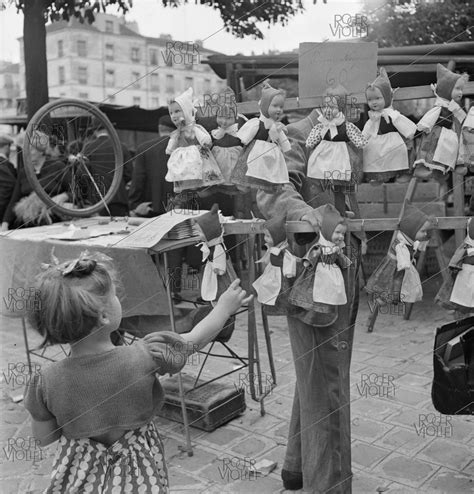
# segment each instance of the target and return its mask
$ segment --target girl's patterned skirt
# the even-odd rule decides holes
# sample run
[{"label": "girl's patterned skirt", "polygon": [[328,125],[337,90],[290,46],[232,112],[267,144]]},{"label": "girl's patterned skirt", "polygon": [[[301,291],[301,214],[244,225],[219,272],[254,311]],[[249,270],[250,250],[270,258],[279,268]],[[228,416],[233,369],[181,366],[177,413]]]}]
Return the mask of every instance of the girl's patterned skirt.
[{"label": "girl's patterned skirt", "polygon": [[87,438],[83,439],[67,439],[62,435],[54,460],[50,486],[45,490],[45,494],[77,494],[88,493],[115,494],[124,493],[169,494],[168,475],[164,458],[163,444],[154,424],[150,423],[137,429],[129,431],[120,439],[108,447],[103,444]]}]

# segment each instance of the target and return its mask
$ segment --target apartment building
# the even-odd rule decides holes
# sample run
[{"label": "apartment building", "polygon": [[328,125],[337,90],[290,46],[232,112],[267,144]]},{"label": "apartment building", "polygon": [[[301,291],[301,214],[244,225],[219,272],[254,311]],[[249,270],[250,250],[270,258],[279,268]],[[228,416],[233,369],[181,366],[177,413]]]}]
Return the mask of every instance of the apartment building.
[{"label": "apartment building", "polygon": [[[106,14],[97,14],[94,24],[80,24],[76,19],[52,23],[47,26],[47,47],[49,94],[51,98],[59,97],[63,98],[70,97],[125,106],[137,105],[143,108],[151,109],[166,105],[172,97],[192,86],[197,96],[207,93],[221,90],[225,85],[225,81],[219,78],[207,64],[202,63],[210,55],[219,53],[203,48],[200,42],[184,42],[173,40],[170,35],[162,35],[157,38],[147,37],[140,34],[136,23],[127,23],[124,18]],[[20,63],[20,97],[25,97],[24,66],[24,58]],[[20,37],[21,52],[23,55],[23,41]]]}]

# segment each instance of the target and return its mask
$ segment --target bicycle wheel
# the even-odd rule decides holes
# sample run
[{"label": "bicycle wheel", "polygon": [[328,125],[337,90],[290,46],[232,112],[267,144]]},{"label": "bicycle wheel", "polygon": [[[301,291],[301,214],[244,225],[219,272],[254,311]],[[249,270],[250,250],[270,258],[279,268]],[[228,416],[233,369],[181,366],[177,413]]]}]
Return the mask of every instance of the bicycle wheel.
[{"label": "bicycle wheel", "polygon": [[123,155],[121,143],[113,126],[104,113],[88,102],[74,99],[62,99],[48,103],[37,111],[27,126],[23,150],[26,176],[32,187],[42,201],[47,205],[49,210],[61,217],[86,217],[103,210],[110,212],[107,205],[116,194],[121,183],[123,171]]}]

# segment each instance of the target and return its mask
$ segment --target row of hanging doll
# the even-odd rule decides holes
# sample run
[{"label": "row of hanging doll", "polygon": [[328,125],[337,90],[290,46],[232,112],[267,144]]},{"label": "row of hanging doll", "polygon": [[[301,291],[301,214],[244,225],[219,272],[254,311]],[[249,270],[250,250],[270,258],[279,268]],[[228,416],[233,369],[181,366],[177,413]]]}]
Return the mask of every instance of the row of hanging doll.
[{"label": "row of hanging doll", "polygon": [[[308,163],[307,178],[316,182],[340,186],[358,183],[362,171],[367,179],[376,183],[385,182],[409,173],[408,143],[418,132],[421,137],[417,150],[414,173],[422,179],[431,176],[441,178],[458,165],[465,174],[466,166],[474,166],[474,107],[466,114],[460,105],[464,86],[468,80],[467,75],[455,74],[438,63],[437,70],[437,82],[432,88],[436,98],[434,107],[416,124],[392,107],[393,90],[385,70],[381,69],[378,77],[367,87],[366,96],[369,108],[368,119],[362,131],[346,119],[344,114],[348,93],[341,85],[327,89],[319,117],[306,141],[306,146],[311,152]],[[216,117],[218,128],[209,132],[195,121],[196,110],[192,87],[176,98],[169,106],[170,115],[177,128],[172,134],[166,151],[169,156],[166,180],[174,183],[175,192],[218,186],[228,191],[258,189],[274,192],[290,181],[284,153],[290,149],[286,127],[281,122],[285,100],[284,92],[264,83],[259,103],[260,116],[239,125],[234,93],[227,87],[222,100],[226,103],[219,105]],[[360,158],[357,149],[362,149],[362,168]]]},{"label": "row of hanging doll", "polygon": [[[346,220],[333,205],[328,204],[317,208],[321,221],[319,234],[311,244],[304,257],[300,259],[290,252],[286,233],[284,217],[276,217],[264,222],[264,238],[266,253],[258,262],[263,264],[263,273],[253,284],[258,300],[270,315],[289,315],[302,318],[308,323],[314,323],[314,314],[325,315],[316,319],[330,324],[337,317],[338,307],[348,303],[343,272],[351,266],[352,261],[345,253]],[[387,254],[368,280],[365,289],[378,305],[414,303],[422,300],[423,290],[415,259],[417,254],[425,250],[435,223],[434,219],[406,201],[396,234]],[[467,313],[474,312],[474,219],[470,218],[467,223],[467,235],[454,254],[449,264],[449,272],[435,298],[436,302],[446,309]],[[222,227],[219,222],[217,208],[215,204],[210,212],[198,217],[197,221],[203,233],[202,249],[206,263],[201,286],[201,295],[204,300],[214,301],[236,277],[225,250]]]}]

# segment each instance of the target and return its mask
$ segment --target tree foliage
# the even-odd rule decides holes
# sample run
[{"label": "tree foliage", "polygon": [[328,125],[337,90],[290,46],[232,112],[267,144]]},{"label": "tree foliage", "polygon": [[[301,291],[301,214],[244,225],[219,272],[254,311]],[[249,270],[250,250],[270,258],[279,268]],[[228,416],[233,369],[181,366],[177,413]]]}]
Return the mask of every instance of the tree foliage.
[{"label": "tree foliage", "polygon": [[365,41],[377,41],[380,47],[400,46],[426,44],[433,44],[474,40],[474,2],[470,0],[445,0],[441,2],[426,3],[408,1],[399,6],[399,2],[387,1],[383,6],[371,12],[367,12],[368,34]]}]

